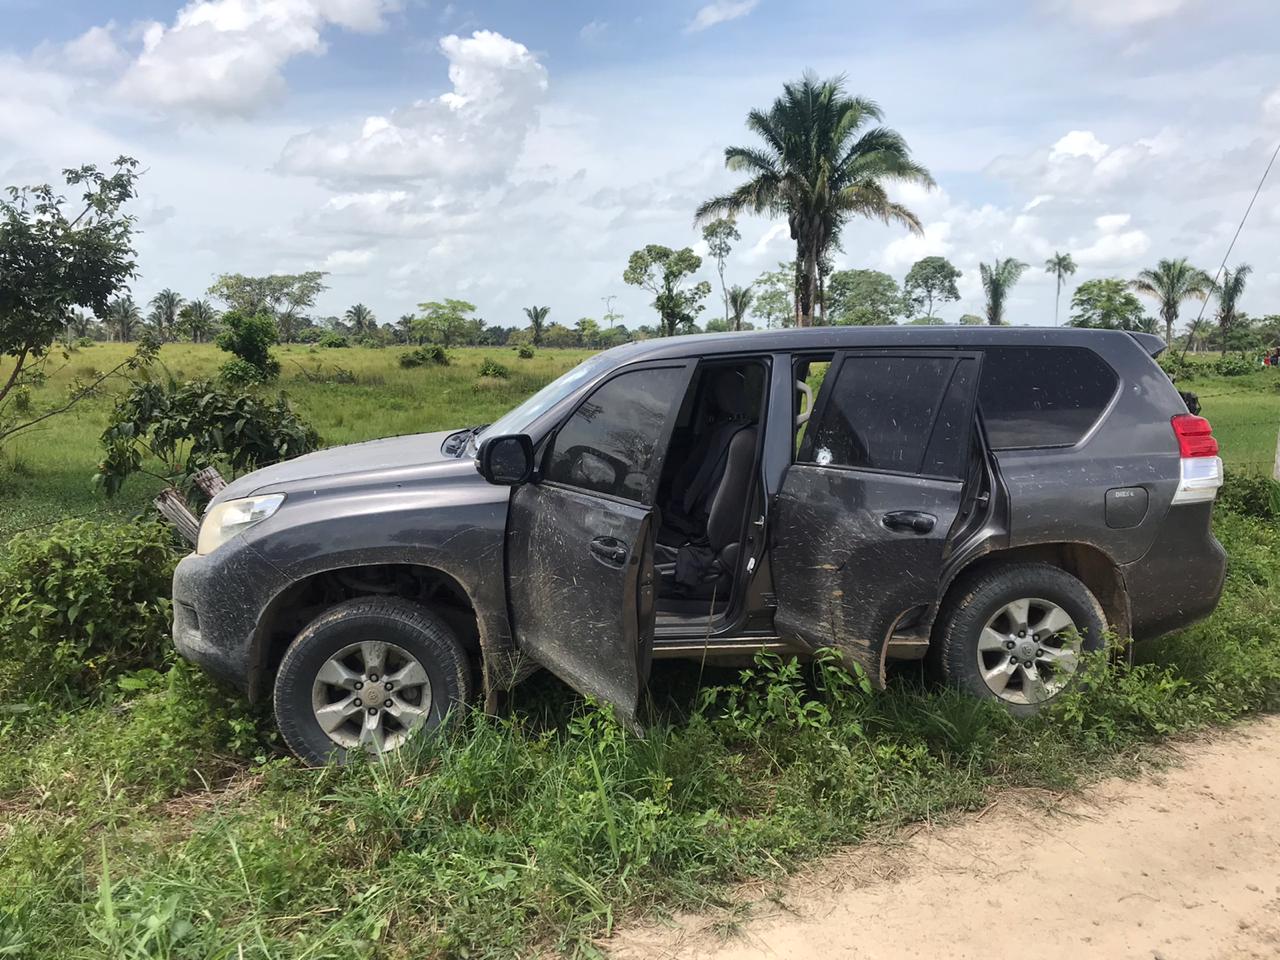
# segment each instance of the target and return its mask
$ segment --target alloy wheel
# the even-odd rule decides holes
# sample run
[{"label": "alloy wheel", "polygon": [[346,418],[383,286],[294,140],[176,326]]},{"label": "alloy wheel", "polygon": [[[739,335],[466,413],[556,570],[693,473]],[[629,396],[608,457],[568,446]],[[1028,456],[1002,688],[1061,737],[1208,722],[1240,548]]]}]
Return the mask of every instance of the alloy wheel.
[{"label": "alloy wheel", "polygon": [[312,691],[313,714],[320,727],[335,744],[347,749],[361,748],[375,754],[396,750],[427,721],[431,711],[432,691],[430,679],[422,663],[400,646],[385,641],[367,640],[345,646],[326,661],[316,676]]},{"label": "alloy wheel", "polygon": [[1079,668],[1081,639],[1072,617],[1059,604],[1039,598],[1023,598],[1006,603],[988,620],[979,637],[977,647],[978,666],[985,683],[996,697],[1014,704],[1037,704],[1052,698],[1064,688]]}]

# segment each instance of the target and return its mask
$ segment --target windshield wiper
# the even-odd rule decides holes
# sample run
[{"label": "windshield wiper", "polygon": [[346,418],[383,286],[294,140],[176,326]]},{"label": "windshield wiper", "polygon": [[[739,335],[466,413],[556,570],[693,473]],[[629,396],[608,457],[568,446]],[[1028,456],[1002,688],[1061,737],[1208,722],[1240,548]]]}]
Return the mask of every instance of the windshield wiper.
[{"label": "windshield wiper", "polygon": [[449,436],[442,446],[442,453],[459,459],[467,452],[471,440],[483,430],[488,425],[484,424],[461,430]]}]

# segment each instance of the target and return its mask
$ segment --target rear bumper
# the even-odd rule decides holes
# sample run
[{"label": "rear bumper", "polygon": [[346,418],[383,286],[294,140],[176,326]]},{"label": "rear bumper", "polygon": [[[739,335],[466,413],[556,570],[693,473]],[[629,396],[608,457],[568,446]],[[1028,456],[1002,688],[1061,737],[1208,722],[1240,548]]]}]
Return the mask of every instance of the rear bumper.
[{"label": "rear bumper", "polygon": [[207,556],[190,554],[179,562],[173,577],[174,644],[180,655],[250,696],[255,690],[255,636],[260,615],[272,598],[290,582],[276,568],[245,544],[233,540]]},{"label": "rear bumper", "polygon": [[1212,502],[1176,505],[1170,508],[1157,538],[1143,557],[1120,568],[1130,600],[1131,630],[1135,640],[1149,639],[1186,626],[1210,615],[1216,607],[1222,592],[1226,570],[1226,553],[1213,535],[1211,525]]}]

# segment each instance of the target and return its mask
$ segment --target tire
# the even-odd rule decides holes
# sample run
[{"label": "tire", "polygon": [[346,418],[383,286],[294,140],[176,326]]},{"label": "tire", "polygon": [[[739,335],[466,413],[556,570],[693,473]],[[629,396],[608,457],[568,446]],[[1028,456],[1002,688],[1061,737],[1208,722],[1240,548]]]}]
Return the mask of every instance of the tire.
[{"label": "tire", "polygon": [[948,593],[934,631],[937,666],[948,683],[975,696],[995,699],[1016,716],[1030,716],[1076,682],[1082,652],[1101,650],[1105,642],[1106,618],[1099,602],[1080,580],[1056,567],[1041,562],[991,567],[958,581]]},{"label": "tire", "polygon": [[344,763],[356,750],[378,755],[393,752],[418,733],[439,727],[450,713],[468,701],[472,691],[469,659],[453,631],[440,616],[420,605],[401,598],[377,597],[352,599],[332,607],[308,624],[288,646],[274,681],[273,704],[278,727],[288,748],[306,764]]}]

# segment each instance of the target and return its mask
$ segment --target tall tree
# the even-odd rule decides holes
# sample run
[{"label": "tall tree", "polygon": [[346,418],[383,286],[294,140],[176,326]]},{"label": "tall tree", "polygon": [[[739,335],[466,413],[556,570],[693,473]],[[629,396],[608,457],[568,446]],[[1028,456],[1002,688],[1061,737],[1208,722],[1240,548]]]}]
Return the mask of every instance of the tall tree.
[{"label": "tall tree", "polygon": [[209,302],[204,299],[198,299],[189,302],[182,306],[179,312],[179,329],[195,343],[205,342],[212,335],[217,319],[217,313]]},{"label": "tall tree", "polygon": [[1087,280],[1077,287],[1072,297],[1072,314],[1069,322],[1071,326],[1149,332],[1154,325],[1154,319],[1145,315],[1141,303],[1124,280],[1113,278]]},{"label": "tall tree", "polygon": [[1045,272],[1055,276],[1056,282],[1054,325],[1058,325],[1060,298],[1062,288],[1066,277],[1072,275],[1076,272],[1076,265],[1070,253],[1061,253],[1056,252],[1045,261]]},{"label": "tall tree", "polygon": [[230,308],[245,314],[256,314],[267,310],[276,321],[280,342],[289,342],[293,339],[307,311],[313,306],[318,295],[327,288],[323,278],[328,274],[318,271],[311,271],[295,275],[278,274],[256,277],[239,274],[222,274],[209,289],[208,294],[224,301]]},{"label": "tall tree", "polygon": [[726,324],[730,318],[730,309],[728,289],[725,284],[724,273],[725,263],[732,248],[733,243],[741,239],[734,219],[730,217],[712,220],[703,227],[702,236],[707,245],[709,255],[715,260],[721,288],[724,305]]},{"label": "tall tree", "polygon": [[1220,337],[1224,351],[1232,340],[1232,335],[1243,317],[1243,313],[1239,309],[1239,303],[1252,270],[1250,265],[1242,263],[1233,270],[1227,268],[1222,271],[1221,279],[1212,289],[1218,300],[1217,318]]},{"label": "tall tree", "polygon": [[980,264],[980,275],[986,298],[986,313],[988,325],[1001,325],[1003,322],[1005,302],[1009,291],[1021,277],[1029,265],[1014,258],[997,259],[993,264]]},{"label": "tall tree", "polygon": [[754,297],[752,286],[743,287],[735,285],[728,290],[728,301],[730,313],[729,326],[733,331],[742,331],[745,317],[752,304]]},{"label": "tall tree", "polygon": [[1130,285],[1137,292],[1151,297],[1156,300],[1160,319],[1165,323],[1166,344],[1172,342],[1174,325],[1177,320],[1182,302],[1192,298],[1204,300],[1212,290],[1213,281],[1205,272],[1190,265],[1186,258],[1161,259],[1154,269],[1143,269]]},{"label": "tall tree", "polygon": [[470,332],[475,329],[475,320],[469,316],[477,309],[472,303],[458,299],[447,298],[443,301],[432,301],[419,304],[420,315],[415,321],[415,329],[421,338],[438,343],[447,348],[457,342],[466,340]]},{"label": "tall tree", "polygon": [[377,325],[376,319],[372,311],[362,303],[357,303],[347,309],[344,315],[345,321],[351,326],[353,334],[358,337],[373,332]]},{"label": "tall tree", "polygon": [[821,81],[807,73],[800,82],[788,83],[768,111],[751,110],[746,125],[765,142],[763,147],[728,147],[724,156],[727,169],[748,174],[751,178],[731,192],[704,202],[697,210],[697,220],[748,213],[786,217],[796,247],[798,318],[801,325],[811,325],[819,296],[819,268],[838,241],[841,228],[852,217],[863,216],[903,225],[915,233],[921,232],[919,220],[907,207],[888,198],[886,183],[905,182],[934,186],[928,170],[913,160],[903,137],[889,128],[867,125],[882,120],[882,109],[871,100],[846,94],[842,77]]},{"label": "tall tree", "polygon": [[148,321],[155,331],[158,339],[162,342],[173,339],[176,335],[176,330],[179,312],[184,300],[175,290],[165,288],[155,295],[149,303],[150,311],[148,317]]},{"label": "tall tree", "polygon": [[104,321],[112,332],[113,338],[120,342],[131,341],[142,323],[142,315],[140,309],[130,296],[124,295],[113,300],[107,305],[104,316]]},{"label": "tall tree", "polygon": [[541,345],[546,319],[550,310],[549,306],[536,306],[524,307],[524,312],[530,323],[532,331],[532,342],[534,346]]},{"label": "tall tree", "polygon": [[943,256],[930,256],[918,260],[911,268],[904,279],[903,296],[917,314],[924,307],[924,317],[932,318],[935,304],[956,301],[961,298],[956,283],[962,272]]},{"label": "tall tree", "polygon": [[831,322],[841,325],[895,325],[906,310],[906,304],[896,281],[886,273],[874,270],[856,269],[835,272],[830,277],[829,293]]},{"label": "tall tree", "polygon": [[794,294],[795,290],[795,273],[793,264],[780,262],[776,270],[763,272],[753,284],[754,300],[752,308],[752,315],[763,322],[766,328],[785,327],[794,323],[796,314]]},{"label": "tall tree", "polygon": [[710,292],[710,284],[704,280],[688,288],[684,285],[701,266],[701,259],[688,247],[676,250],[657,244],[651,244],[632,253],[623,276],[625,282],[649,291],[655,295],[653,306],[659,313],[663,336],[674,336],[681,326],[689,328],[695,325],[696,317],[705,307],[701,302]]},{"label": "tall tree", "polygon": [[[10,393],[21,385],[25,371],[39,363],[65,329],[72,308],[85,308],[101,315],[114,295],[134,273],[133,218],[121,209],[135,195],[137,161],[122,156],[114,162],[114,172],[99,171],[93,164],[62,171],[65,184],[81,195],[69,208],[66,196],[48,184],[9,188],[0,195],[0,358],[12,359],[10,368],[0,360],[0,414]],[[0,437],[12,432],[0,424]]]}]

